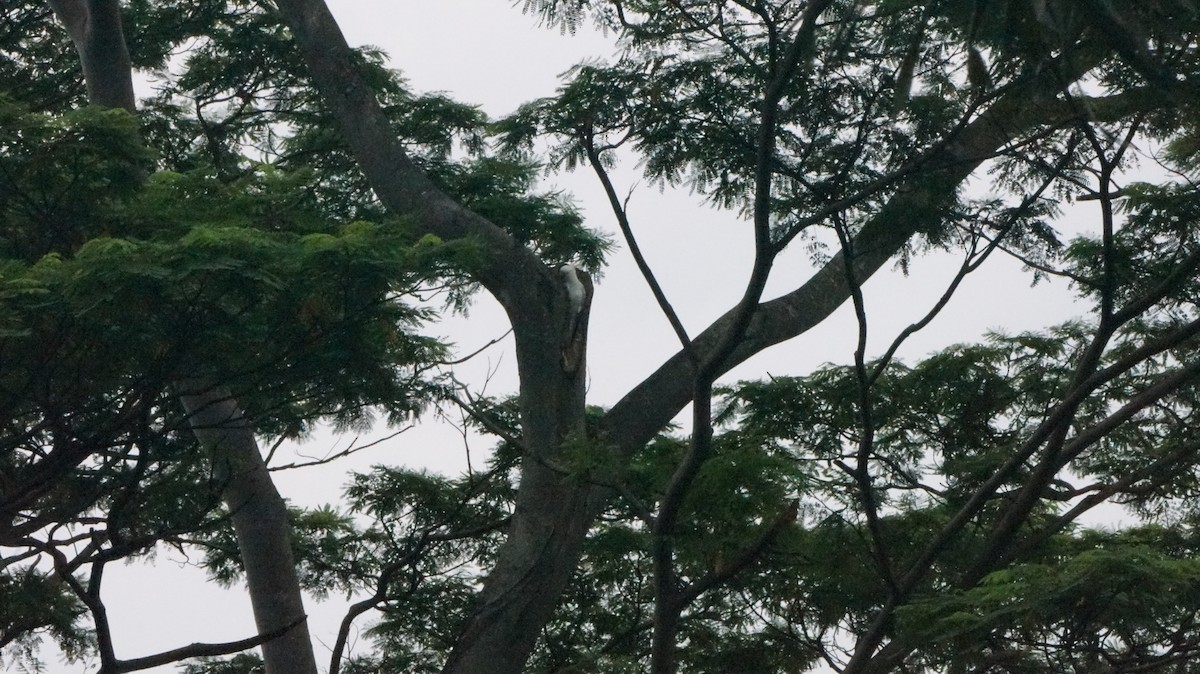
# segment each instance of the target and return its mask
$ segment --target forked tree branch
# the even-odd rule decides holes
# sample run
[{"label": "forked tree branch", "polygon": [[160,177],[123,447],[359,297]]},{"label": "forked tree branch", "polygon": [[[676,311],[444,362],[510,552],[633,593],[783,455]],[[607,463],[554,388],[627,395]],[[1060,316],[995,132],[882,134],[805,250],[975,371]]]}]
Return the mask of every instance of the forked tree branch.
[{"label": "forked tree branch", "polygon": [[[897,184],[892,198],[854,239],[855,258],[832,260],[802,287],[772,302],[761,303],[761,286],[770,267],[767,203],[755,204],[756,268],[739,305],[691,341],[700,357],[699,369],[687,352],[676,355],[617,404],[602,420],[601,433],[625,457],[641,449],[689,400],[696,403],[694,428],[703,433],[713,379],[769,345],[794,337],[823,320],[850,296],[844,272],[851,264],[856,280],[869,278],[916,234],[936,225],[939,209],[980,164],[1012,140],[1035,129],[1065,124],[1079,112],[1066,110],[1056,98],[1058,82],[1031,72],[933,155],[921,170]],[[548,330],[547,308],[561,302],[562,291],[555,279],[530,253],[493,225],[451,202],[421,175],[396,141],[370,91],[356,74],[350,51],[327,8],[318,0],[278,0],[319,86],[338,119],[364,172],[388,209],[414,216],[420,227],[445,239],[473,237],[484,244],[485,260],[475,274],[507,310],[517,332],[525,420],[526,443],[534,453],[555,444],[556,395],[548,390],[541,409],[525,407],[526,385],[536,383],[538,370],[525,370],[529,329]],[[487,665],[495,671],[517,671],[546,613],[544,601],[525,598],[545,588],[533,580],[532,565],[506,553],[519,551],[507,546],[490,581],[476,614],[460,642],[489,646],[455,651],[446,671],[480,671]],[[524,551],[558,574],[575,563],[586,528],[603,504],[607,490],[589,485],[564,486],[561,476],[536,471],[536,457],[527,462],[519,497],[556,502],[554,513],[529,500],[532,510],[514,521],[514,532],[530,532],[520,545],[541,544]],[[1164,104],[1111,96],[1109,109],[1093,108],[1088,113],[1118,116],[1138,107]],[[681,465],[672,499],[685,493],[694,465]],[[804,44],[797,38],[782,63],[797,63]],[[758,145],[769,173],[773,140]],[[1075,80],[1095,64],[1079,63],[1069,80]],[[764,99],[763,113],[769,115],[772,90]],[[757,192],[760,199],[770,196],[769,184]],[[523,615],[520,626],[513,625],[515,610]],[[538,604],[528,612],[520,607]]]},{"label": "forked tree branch", "polygon": [[[924,173],[913,175],[895,187],[893,196],[854,238],[856,277],[865,281],[905,246],[911,237],[931,224],[930,203],[938,203],[999,148],[1028,129],[1069,123],[1079,113],[1075,108],[1055,99],[1059,83],[1042,79],[1014,87],[926,162]],[[769,347],[799,336],[824,320],[848,299],[844,262],[839,253],[800,287],[778,298],[757,305],[746,334],[721,367],[722,373]],[[689,356],[679,351],[611,408],[602,421],[603,434],[623,453],[635,453],[692,399],[692,368]],[[1093,100],[1089,113],[1101,119],[1117,119],[1140,110],[1160,108],[1165,103],[1144,90]],[[734,317],[730,311],[692,339],[697,351],[710,354]]]},{"label": "forked tree branch", "polygon": [[[691,440],[687,451],[667,482],[653,529],[652,558],[654,569],[654,627],[650,660],[650,670],[656,674],[672,674],[676,668],[674,655],[680,614],[683,608],[675,565],[673,539],[681,507],[703,465],[712,455],[712,398],[714,381],[723,372],[724,362],[743,341],[750,326],[750,319],[759,303],[779,250],[771,240],[770,218],[780,102],[805,58],[812,58],[818,19],[832,4],[832,0],[817,0],[804,8],[791,41],[781,61],[777,61],[772,46],[768,72],[769,78],[760,103],[752,217],[755,249],[753,265],[742,297],[730,313],[733,318],[724,325],[713,349],[707,353],[698,353],[691,342],[685,344],[685,353],[695,366],[691,390],[692,414]],[[770,40],[773,46],[779,36],[772,30]]]},{"label": "forked tree branch", "polygon": [[[896,640],[876,651],[896,608],[926,575],[953,538],[967,526],[1005,481],[1041,449],[1044,455],[1013,503],[991,532],[975,565],[964,574],[961,582],[968,585],[976,582],[1001,559],[1007,557],[1006,546],[1018,526],[1040,497],[1042,488],[1072,458],[1144,409],[1200,377],[1200,361],[1191,362],[1163,376],[1122,407],[1069,440],[1066,435],[1078,409],[1089,395],[1102,386],[1161,352],[1194,338],[1200,331],[1200,318],[1128,354],[1112,365],[1099,370],[1100,343],[1107,343],[1113,334],[1097,334],[1077,366],[1072,385],[1020,447],[987,479],[974,490],[965,503],[938,532],[900,579],[897,596],[887,600],[859,642],[845,671],[855,674],[885,671],[913,650],[914,646]],[[1113,330],[1136,317],[1131,307],[1147,309],[1167,294],[1169,285],[1164,282],[1113,313]],[[1190,255],[1185,264],[1194,265]]]}]

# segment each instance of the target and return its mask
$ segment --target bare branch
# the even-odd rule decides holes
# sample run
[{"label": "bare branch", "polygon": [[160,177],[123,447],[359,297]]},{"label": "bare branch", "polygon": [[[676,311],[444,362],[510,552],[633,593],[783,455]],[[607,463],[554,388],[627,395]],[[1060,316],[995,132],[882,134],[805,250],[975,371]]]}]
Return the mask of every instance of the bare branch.
[{"label": "bare branch", "polygon": [[628,220],[627,207],[619,198],[609,176],[595,147],[590,134],[582,139],[590,163],[602,185],[628,248],[662,312],[667,319],[679,340],[684,351],[695,363],[700,361],[691,346],[691,339],[641,251]]},{"label": "bare branch", "polygon": [[[307,620],[307,616],[303,616],[290,623],[274,630],[241,640],[221,643],[193,643],[173,650],[139,658],[117,661],[111,670],[112,674],[119,674],[172,664],[190,658],[223,656],[255,648],[281,637]],[[107,674],[107,670],[102,669],[100,674]]]},{"label": "bare branch", "polygon": [[460,358],[454,360],[442,361],[438,364],[446,366],[451,366],[461,364],[466,362],[478,355],[489,348],[505,339],[508,335],[512,333],[512,327],[504,332],[504,334],[489,341],[485,344],[474,351]]},{"label": "bare branch", "polygon": [[385,436],[361,445],[356,445],[358,438],[354,439],[349,447],[343,450],[332,452],[321,458],[302,462],[296,462],[269,467],[271,472],[304,468],[327,464],[387,442],[414,428],[411,424],[400,428]]}]

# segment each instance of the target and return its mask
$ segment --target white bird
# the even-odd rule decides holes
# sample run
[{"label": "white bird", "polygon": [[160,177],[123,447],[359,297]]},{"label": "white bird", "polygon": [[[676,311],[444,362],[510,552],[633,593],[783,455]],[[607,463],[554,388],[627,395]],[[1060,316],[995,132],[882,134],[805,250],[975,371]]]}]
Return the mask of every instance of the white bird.
[{"label": "white bird", "polygon": [[563,366],[569,372],[575,372],[583,355],[583,344],[586,334],[586,325],[593,289],[590,274],[569,263],[561,266],[559,271],[562,275],[569,306],[569,320],[566,326],[563,356]]},{"label": "white bird", "polygon": [[571,317],[577,317],[582,310],[586,295],[586,290],[579,277],[579,270],[575,265],[567,263],[560,267],[560,272],[563,276],[569,302]]}]

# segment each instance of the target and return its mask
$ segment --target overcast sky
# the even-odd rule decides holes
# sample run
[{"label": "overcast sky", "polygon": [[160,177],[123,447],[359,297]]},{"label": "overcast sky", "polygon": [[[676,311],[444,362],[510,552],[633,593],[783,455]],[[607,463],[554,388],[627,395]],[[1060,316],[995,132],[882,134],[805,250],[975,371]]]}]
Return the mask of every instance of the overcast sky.
[{"label": "overcast sky", "polygon": [[[554,94],[558,75],[579,61],[607,57],[612,51],[611,39],[588,31],[570,37],[541,27],[508,0],[334,0],[331,4],[351,44],[371,44],[385,49],[416,91],[442,91],[499,117],[526,100]],[[748,227],[733,214],[711,210],[689,194],[642,186],[634,190],[629,213],[645,252],[692,335],[726,310],[739,297],[749,269],[751,245]],[[249,603],[241,589],[225,591],[205,583],[204,574],[173,553],[162,553],[154,565],[117,566],[107,572],[105,597],[115,629],[118,658],[136,657],[198,641],[222,641],[244,638],[254,633]],[[597,286],[590,325],[589,360],[590,403],[610,405],[679,347],[622,246],[613,253],[611,266]],[[1044,284],[1032,289],[1017,265],[996,258],[986,271],[967,281],[948,312],[903,352],[912,357],[951,343],[974,340],[990,327],[1016,331],[1057,323],[1073,314],[1065,287]],[[310,506],[337,500],[347,468],[387,462],[451,472],[462,469],[465,455],[462,439],[437,426],[410,431],[350,462],[322,471],[277,473],[280,491],[295,503]],[[881,274],[865,288],[875,352],[881,351],[900,329],[930,308],[959,262],[944,256],[915,260],[912,276]],[[850,362],[856,329],[846,309],[801,338],[775,348],[738,368],[730,379],[804,373],[824,362]],[[470,352],[507,330],[497,306],[481,296],[466,319],[450,319],[434,329]],[[615,232],[605,199],[591,175],[582,172],[548,177],[546,186],[564,188],[577,196],[590,226]],[[489,394],[512,392],[516,385],[510,339],[461,369],[462,376],[478,383],[490,375]],[[326,661],[345,602],[340,597],[309,606],[319,662]],[[767,291],[775,296],[795,287],[812,271],[805,253],[784,255]],[[352,439],[322,437],[302,446],[302,451],[317,456]],[[614,174],[622,192],[637,184],[637,166],[627,164]],[[51,672],[79,672],[79,668],[49,662]]]}]

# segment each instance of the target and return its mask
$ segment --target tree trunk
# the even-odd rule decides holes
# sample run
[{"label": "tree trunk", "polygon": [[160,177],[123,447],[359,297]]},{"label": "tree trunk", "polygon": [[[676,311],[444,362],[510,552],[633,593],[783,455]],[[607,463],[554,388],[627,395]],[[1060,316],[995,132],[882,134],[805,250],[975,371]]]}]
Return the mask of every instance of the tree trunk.
[{"label": "tree trunk", "polygon": [[132,82],[130,57],[124,37],[118,0],[48,0],[58,19],[65,27],[79,55],[88,98],[92,104],[135,112],[135,100]]},{"label": "tree trunk", "polygon": [[180,398],[188,414],[189,425],[212,459],[213,478],[220,487],[222,498],[229,510],[243,563],[257,630],[261,635],[295,625],[282,635],[265,643],[262,648],[267,674],[314,674],[317,670],[306,621],[299,580],[290,545],[291,528],[286,504],[274,486],[252,431],[237,404],[227,391],[188,381],[180,386]]},{"label": "tree trunk", "polygon": [[444,674],[516,674],[521,672],[579,561],[588,529],[606,497],[606,490],[579,486],[580,477],[564,474],[561,457],[563,442],[568,436],[584,434],[585,364],[569,373],[562,365],[563,341],[556,330],[540,331],[525,325],[518,333],[517,346],[521,385],[520,395],[524,450],[516,506],[509,533],[464,629],[443,669]]}]

